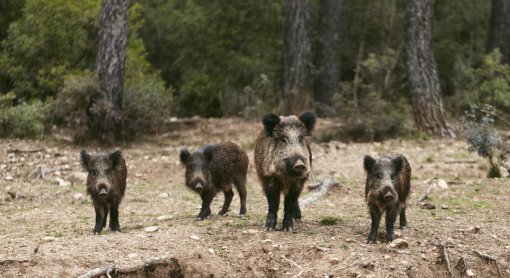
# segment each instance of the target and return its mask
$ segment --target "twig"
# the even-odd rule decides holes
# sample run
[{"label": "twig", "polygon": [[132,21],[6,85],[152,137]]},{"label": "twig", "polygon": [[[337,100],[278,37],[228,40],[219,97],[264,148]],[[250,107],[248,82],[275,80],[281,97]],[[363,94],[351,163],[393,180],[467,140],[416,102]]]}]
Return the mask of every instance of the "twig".
[{"label": "twig", "polygon": [[475,250],[474,253],[481,258],[485,259],[486,261],[490,263],[492,260],[495,264],[498,272],[498,276],[501,277],[502,277],[501,271],[499,267],[499,265],[496,258],[487,254],[483,253],[479,251]]},{"label": "twig", "polygon": [[38,149],[28,150],[12,149],[7,150],[7,153],[35,153],[44,151],[44,149],[40,148]]},{"label": "twig", "polygon": [[293,261],[287,258],[283,255],[281,257],[288,262],[294,265],[300,269],[300,272],[297,274],[292,276],[292,278],[296,278],[300,276],[304,271],[304,269],[299,265]]},{"label": "twig", "polygon": [[450,277],[454,277],[454,275],[452,271],[450,266],[450,262],[447,250],[447,247],[443,245],[443,253],[445,260],[448,272],[450,275]]},{"label": "twig", "polygon": [[468,267],[465,259],[464,256],[461,256],[457,262],[456,267],[457,268],[458,268],[461,274],[465,273],[467,271]]},{"label": "twig", "polygon": [[308,186],[309,190],[314,190],[314,192],[310,194],[300,202],[300,208],[304,208],[316,201],[325,195],[332,186],[339,186],[339,182],[336,179],[332,178],[327,178],[323,180],[320,183]]},{"label": "twig", "polygon": [[143,263],[132,265],[123,266],[111,265],[94,269],[89,271],[78,278],[92,278],[99,277],[105,275],[111,278],[110,273],[119,274],[127,274],[150,268],[156,266],[170,266],[176,269],[176,271],[180,271],[180,266],[175,258],[168,256],[164,256],[162,257],[146,261]]},{"label": "twig", "polygon": [[339,269],[337,269],[337,271],[340,270],[346,269],[357,264],[357,262],[354,262],[346,266]]}]

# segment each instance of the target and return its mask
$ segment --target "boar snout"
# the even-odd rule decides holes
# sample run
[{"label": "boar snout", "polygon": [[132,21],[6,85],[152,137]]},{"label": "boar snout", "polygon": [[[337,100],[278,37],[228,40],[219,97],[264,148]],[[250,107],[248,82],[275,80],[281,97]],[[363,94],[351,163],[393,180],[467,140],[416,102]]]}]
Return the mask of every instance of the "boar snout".
[{"label": "boar snout", "polygon": [[388,186],[386,187],[384,187],[381,193],[382,197],[385,201],[394,201],[396,198],[396,194],[392,188]]},{"label": "boar snout", "polygon": [[98,194],[100,198],[104,198],[108,197],[108,188],[106,184],[100,184],[98,185],[98,189],[99,193]]},{"label": "boar snout", "polygon": [[303,174],[307,172],[307,167],[304,161],[306,160],[303,157],[299,156],[292,156],[294,157],[285,158],[284,160],[286,169],[287,169],[288,174],[293,175],[299,175]]}]

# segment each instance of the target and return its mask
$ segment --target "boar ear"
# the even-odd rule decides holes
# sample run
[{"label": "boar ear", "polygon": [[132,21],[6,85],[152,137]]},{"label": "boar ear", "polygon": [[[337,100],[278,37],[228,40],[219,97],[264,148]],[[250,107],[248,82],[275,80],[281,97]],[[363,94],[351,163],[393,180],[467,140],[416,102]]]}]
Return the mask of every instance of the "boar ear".
[{"label": "boar ear", "polygon": [[191,157],[191,156],[190,152],[186,149],[182,149],[180,152],[180,160],[183,165],[187,165],[187,164],[189,161]]},{"label": "boar ear", "polygon": [[83,150],[80,153],[80,158],[82,167],[87,170],[89,167],[90,159],[91,159],[90,155],[87,151]]},{"label": "boar ear", "polygon": [[116,168],[119,165],[122,158],[122,150],[118,149],[115,150],[109,154],[109,158],[111,163],[112,168]]},{"label": "boar ear", "polygon": [[396,174],[400,173],[403,168],[404,159],[402,155],[399,155],[399,156],[395,158],[392,161],[393,166],[394,164],[394,173]]},{"label": "boar ear", "polygon": [[368,155],[367,154],[364,158],[364,169],[366,172],[370,172],[376,162],[376,160],[370,156]]},{"label": "boar ear", "polygon": [[214,147],[212,146],[208,146],[204,149],[203,153],[206,160],[206,162],[210,162],[212,159]]},{"label": "boar ear", "polygon": [[305,112],[299,116],[299,120],[304,124],[307,130],[307,134],[310,136],[315,126],[316,120],[316,116],[313,112],[307,111],[309,112]]},{"label": "boar ear", "polygon": [[269,113],[265,115],[264,116],[262,120],[266,134],[269,136],[272,136],[273,131],[274,127],[280,123],[280,117],[275,114]]}]

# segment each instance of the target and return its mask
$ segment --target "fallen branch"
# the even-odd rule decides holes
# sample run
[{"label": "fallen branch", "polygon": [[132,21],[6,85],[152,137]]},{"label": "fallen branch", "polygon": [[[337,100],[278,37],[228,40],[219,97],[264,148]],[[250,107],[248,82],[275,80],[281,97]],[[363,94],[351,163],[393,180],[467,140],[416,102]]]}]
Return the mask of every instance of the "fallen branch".
[{"label": "fallen branch", "polygon": [[175,258],[168,256],[164,256],[162,257],[148,260],[143,263],[133,265],[121,266],[115,265],[115,264],[103,267],[98,268],[91,270],[84,274],[78,277],[81,278],[90,278],[99,277],[105,275],[108,277],[112,276],[109,274],[127,274],[136,272],[141,270],[146,271],[153,269],[158,266],[171,266],[172,268],[176,268],[177,272],[181,271],[180,266]]},{"label": "fallen branch", "polygon": [[340,185],[338,181],[336,179],[332,178],[326,178],[319,183],[317,184],[309,185],[308,188],[311,192],[312,189],[314,192],[310,194],[300,202],[300,208],[304,208],[308,206],[322,197],[326,195],[326,194],[332,186],[338,186]]},{"label": "fallen branch", "polygon": [[346,266],[339,269],[337,269],[337,271],[340,270],[346,269],[357,264],[357,262],[354,262]]},{"label": "fallen branch", "polygon": [[434,187],[435,186],[431,186],[421,195],[420,196],[416,202],[416,204],[417,204],[423,201],[428,198],[428,195],[433,191]]},{"label": "fallen branch", "polygon": [[283,255],[281,257],[288,262],[294,265],[300,269],[300,272],[297,274],[292,276],[292,278],[296,278],[300,276],[304,271],[304,269],[299,265],[293,261],[287,258]]},{"label": "fallen branch", "polygon": [[17,153],[15,154],[24,153],[33,153],[42,152],[45,150],[41,148],[38,149],[28,150],[12,149],[7,150],[7,153]]},{"label": "fallen branch", "polygon": [[498,276],[501,277],[502,277],[501,271],[499,267],[499,265],[496,258],[487,254],[483,253],[479,251],[475,250],[474,252],[477,256],[486,260],[486,261],[490,263],[492,260],[495,264],[498,272]]},{"label": "fallen branch", "polygon": [[465,256],[461,256],[457,262],[456,264],[456,268],[459,269],[460,273],[462,274],[466,272],[468,268],[467,263],[464,257]]},{"label": "fallen branch", "polygon": [[450,161],[445,161],[442,163],[449,164],[474,164],[478,161],[474,160],[452,160]]},{"label": "fallen branch", "polygon": [[443,245],[443,253],[447,268],[448,272],[450,276],[450,277],[454,277],[454,275],[451,269],[449,257],[447,250],[447,247]]}]

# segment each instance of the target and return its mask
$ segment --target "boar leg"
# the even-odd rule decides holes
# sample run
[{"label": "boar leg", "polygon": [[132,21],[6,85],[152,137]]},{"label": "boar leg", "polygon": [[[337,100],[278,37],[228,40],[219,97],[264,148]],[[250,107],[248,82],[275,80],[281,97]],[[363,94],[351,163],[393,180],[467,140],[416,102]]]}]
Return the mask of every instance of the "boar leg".
[{"label": "boar leg", "polygon": [[264,190],[268,203],[268,212],[266,220],[266,226],[265,224],[267,230],[275,230],[277,222],[277,213],[279,208],[280,198],[280,189],[275,183],[274,179],[270,178],[266,178],[264,181]]},{"label": "boar leg", "polygon": [[396,207],[390,208],[388,209],[386,213],[386,224],[387,242],[389,242],[393,241],[393,239],[394,233],[393,235],[394,229],[394,225],[398,211],[398,206],[394,206]]},{"label": "boar leg", "polygon": [[293,230],[293,218],[295,214],[295,209],[297,205],[299,194],[299,192],[294,191],[296,190],[291,189],[285,196],[284,201],[284,213],[283,226],[282,224],[283,231],[290,232],[294,231]]},{"label": "boar leg", "polygon": [[95,211],[96,217],[95,226],[93,232],[95,234],[100,234],[103,228],[103,218],[107,217],[104,215],[103,217],[104,212],[103,208],[101,206],[97,205],[95,205]]},{"label": "boar leg", "polygon": [[400,229],[404,229],[407,225],[406,212],[406,208],[405,204],[403,204],[400,209],[400,215],[399,219],[400,225]]},{"label": "boar leg", "polygon": [[294,209],[293,217],[295,221],[301,222],[302,214],[301,216],[301,211],[299,206],[299,202],[300,201],[296,200],[296,205]]},{"label": "boar leg", "polygon": [[377,207],[375,206],[370,206],[369,211],[370,209],[371,223],[371,228],[369,236],[368,235],[367,243],[370,244],[376,243],[377,236],[378,230],[380,223],[381,217],[381,213]]},{"label": "boar leg", "polygon": [[197,217],[197,220],[204,220],[208,216],[211,214],[210,205],[214,196],[214,195],[209,192],[205,192],[204,194],[203,192],[201,196],[202,200],[202,207]]},{"label": "boar leg", "polygon": [[218,214],[221,215],[223,215],[227,213],[233,198],[234,194],[233,190],[231,189],[229,190],[224,192],[224,194],[225,198],[224,203],[222,208]]},{"label": "boar leg", "polygon": [[102,223],[102,228],[105,228],[106,226],[106,224],[108,216],[109,210],[108,211],[108,206],[105,205],[103,208],[104,214],[103,212]]},{"label": "boar leg", "polygon": [[239,212],[240,217],[243,217],[246,213],[247,209],[246,208],[246,201],[247,197],[246,184],[246,180],[245,176],[234,180],[234,184],[239,194],[240,200],[240,214]]},{"label": "boar leg", "polygon": [[120,226],[118,216],[118,204],[116,204],[112,206],[110,210],[110,221],[109,226],[111,230],[112,231],[116,232],[120,232]]}]

